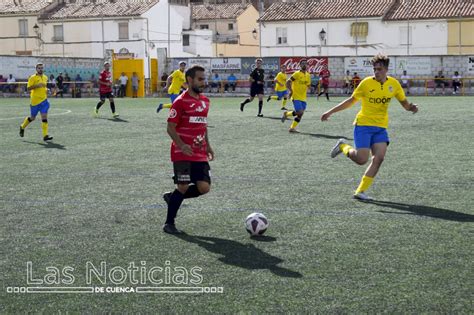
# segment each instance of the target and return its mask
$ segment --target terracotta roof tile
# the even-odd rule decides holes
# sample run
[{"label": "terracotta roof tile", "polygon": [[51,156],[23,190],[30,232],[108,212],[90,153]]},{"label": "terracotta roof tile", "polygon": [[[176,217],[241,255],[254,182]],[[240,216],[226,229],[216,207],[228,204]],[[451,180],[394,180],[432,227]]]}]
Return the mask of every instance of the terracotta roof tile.
[{"label": "terracotta roof tile", "polygon": [[45,13],[40,19],[68,19],[91,18],[107,17],[128,16],[139,16],[147,11],[160,1],[158,0],[117,0],[113,1],[109,0],[97,0],[94,4],[89,0],[76,0],[76,3],[65,3],[54,9],[50,12]]},{"label": "terracotta roof tile", "polygon": [[461,16],[464,17],[474,17],[474,0],[400,0],[396,1],[385,17],[385,20],[429,19],[444,18],[452,18]]},{"label": "terracotta roof tile", "polygon": [[287,3],[273,3],[264,13],[261,18],[262,21],[294,20],[315,19],[327,19],[348,18],[357,16],[360,17],[382,17],[389,9],[394,0],[361,0],[357,1],[353,0],[321,0],[314,1]]},{"label": "terracotta roof tile", "polygon": [[50,4],[45,0],[0,0],[0,14],[21,14],[36,13],[44,8]]},{"label": "terracotta roof tile", "polygon": [[214,4],[211,3],[210,5],[192,5],[192,19],[195,20],[223,19],[234,19],[241,15],[247,8],[251,4],[243,5],[240,3]]}]

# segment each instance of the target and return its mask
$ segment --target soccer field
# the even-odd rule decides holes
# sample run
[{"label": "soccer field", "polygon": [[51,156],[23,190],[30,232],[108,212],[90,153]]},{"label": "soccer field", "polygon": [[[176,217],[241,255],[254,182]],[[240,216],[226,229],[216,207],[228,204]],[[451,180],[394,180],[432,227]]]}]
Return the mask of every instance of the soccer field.
[{"label": "soccer field", "polygon": [[[264,104],[264,118],[257,118],[257,101],[247,105],[243,114],[239,110],[240,98],[212,98],[209,116],[209,137],[217,158],[212,163],[212,187],[210,193],[197,199],[185,200],[178,214],[177,226],[188,234],[178,237],[161,232],[167,210],[161,194],[174,188],[169,153],[170,140],[166,132],[166,113],[155,114],[158,99],[116,99],[120,119],[112,120],[108,102],[102,107],[100,119],[90,117],[97,99],[51,99],[49,122],[53,143],[43,144],[39,119],[27,127],[24,139],[18,136],[19,126],[29,112],[28,99],[0,99],[1,117],[0,263],[2,283],[0,313],[79,313],[119,312],[150,313],[402,313],[471,313],[473,309],[474,275],[473,252],[474,188],[472,135],[474,131],[474,97],[411,97],[411,101],[419,104],[420,112],[415,115],[405,111],[395,100],[391,104],[389,134],[391,141],[384,163],[369,192],[378,201],[363,204],[350,198],[367,166],[358,166],[342,155],[331,160],[329,153],[338,138],[345,137],[352,143],[352,122],[360,105],[334,115],[324,124],[319,119],[321,114],[343,98],[311,100],[299,128],[300,134],[288,134],[289,121],[281,123],[280,104],[274,101]],[[271,222],[265,237],[250,238],[243,225],[244,217],[255,211],[263,212]],[[134,290],[139,287],[156,292],[92,293],[86,290]],[[14,287],[29,288],[30,292],[54,286],[50,293],[9,293]],[[83,287],[88,293],[53,293]]]}]

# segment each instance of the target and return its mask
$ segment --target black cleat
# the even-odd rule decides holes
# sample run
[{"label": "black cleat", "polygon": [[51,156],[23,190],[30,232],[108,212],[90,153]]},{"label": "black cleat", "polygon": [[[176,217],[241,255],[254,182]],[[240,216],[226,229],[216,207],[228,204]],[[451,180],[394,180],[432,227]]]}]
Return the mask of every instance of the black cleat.
[{"label": "black cleat", "polygon": [[47,135],[43,137],[43,139],[46,143],[46,141],[50,141],[54,138],[48,135]]},{"label": "black cleat", "polygon": [[263,117],[263,114],[257,114],[257,117]]},{"label": "black cleat", "polygon": [[25,128],[24,130],[20,125],[20,129],[19,133],[20,137],[24,137]]},{"label": "black cleat", "polygon": [[272,95],[268,96],[267,101],[268,103],[271,99],[271,96]]},{"label": "black cleat", "polygon": [[173,224],[164,224],[163,226],[163,230],[165,233],[172,234],[183,234],[183,231],[177,229],[175,225]]},{"label": "black cleat", "polygon": [[166,205],[169,205],[170,199],[172,193],[171,192],[167,192],[163,194],[163,197],[164,201],[168,204]]},{"label": "black cleat", "polygon": [[240,104],[240,111],[243,112],[245,104],[243,102],[241,103]]}]

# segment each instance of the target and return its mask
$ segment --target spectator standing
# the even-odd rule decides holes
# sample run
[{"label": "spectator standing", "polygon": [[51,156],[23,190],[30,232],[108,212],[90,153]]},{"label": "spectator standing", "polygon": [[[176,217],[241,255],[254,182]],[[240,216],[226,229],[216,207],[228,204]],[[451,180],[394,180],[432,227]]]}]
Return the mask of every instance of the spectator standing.
[{"label": "spectator standing", "polygon": [[133,98],[137,98],[139,83],[139,79],[136,72],[133,72],[132,79],[131,77],[132,86],[132,90],[133,94],[132,96]]},{"label": "spectator standing", "polygon": [[64,78],[62,74],[62,72],[61,71],[56,79],[57,89],[57,93],[55,94],[56,98],[59,93],[61,96],[61,98],[63,98],[64,88]]},{"label": "spectator standing", "polygon": [[455,71],[453,76],[452,77],[453,94],[456,94],[457,90],[461,88],[462,80],[462,78],[458,71]]},{"label": "spectator standing", "polygon": [[123,97],[122,98],[126,95],[126,88],[128,80],[128,77],[124,74],[126,73],[122,72],[120,77],[119,78],[120,82],[120,86],[119,97]]},{"label": "spectator standing", "polygon": [[410,77],[407,73],[407,72],[408,71],[404,70],[402,75],[401,76],[401,85],[403,89],[406,89],[406,93],[407,95],[409,94],[410,80],[409,82]]}]

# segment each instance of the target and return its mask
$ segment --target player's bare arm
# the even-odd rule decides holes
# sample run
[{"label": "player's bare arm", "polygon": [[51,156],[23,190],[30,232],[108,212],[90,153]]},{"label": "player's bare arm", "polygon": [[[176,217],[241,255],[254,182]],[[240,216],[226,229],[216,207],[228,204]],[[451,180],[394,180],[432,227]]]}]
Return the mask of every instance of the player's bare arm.
[{"label": "player's bare arm", "polygon": [[404,110],[410,111],[414,114],[418,112],[418,106],[416,104],[409,102],[405,98],[405,100],[400,102],[400,104],[406,109]]},{"label": "player's bare arm", "polygon": [[207,147],[207,153],[209,161],[210,161],[214,160],[215,154],[210,144],[208,136],[208,132],[206,129],[205,141],[206,139]]},{"label": "player's bare arm", "polygon": [[193,155],[193,151],[190,145],[184,143],[178,134],[176,130],[176,123],[168,122],[167,128],[167,132],[171,138],[180,149],[185,155],[191,156]]},{"label": "player's bare arm", "polygon": [[344,110],[350,107],[355,103],[358,101],[353,97],[350,97],[334,107],[324,113],[323,114],[321,117],[321,121],[327,121],[330,116],[334,113]]}]

